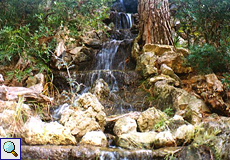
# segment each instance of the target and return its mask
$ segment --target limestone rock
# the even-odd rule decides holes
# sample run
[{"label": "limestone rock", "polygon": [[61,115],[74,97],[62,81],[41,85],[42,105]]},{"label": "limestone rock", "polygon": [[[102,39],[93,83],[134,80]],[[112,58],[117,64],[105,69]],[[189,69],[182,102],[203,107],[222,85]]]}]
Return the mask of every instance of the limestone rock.
[{"label": "limestone rock", "polygon": [[165,131],[163,132],[159,132],[155,137],[154,144],[154,148],[159,148],[167,146],[175,146],[176,144],[174,137],[170,131]]},{"label": "limestone rock", "polygon": [[105,98],[109,96],[109,92],[110,93],[108,84],[102,79],[100,79],[96,80],[96,81],[92,87],[90,91],[92,94],[96,95],[96,96],[99,100]]},{"label": "limestone rock", "polygon": [[42,122],[39,118],[31,117],[26,123],[23,128],[24,132],[23,130],[22,136],[27,144],[34,145],[40,144],[41,145],[47,144],[60,145],[74,145],[77,143],[73,135],[72,137],[70,130],[67,128],[56,122],[52,122],[48,123]]},{"label": "limestone rock", "polygon": [[128,149],[138,149],[136,148],[143,149],[152,149],[154,148],[153,144],[155,140],[155,137],[157,133],[153,131],[149,132],[145,132],[143,133],[137,132],[131,132],[127,134],[125,134],[119,135],[117,140],[116,144],[120,147]]},{"label": "limestone rock", "polygon": [[175,74],[173,70],[165,64],[162,64],[160,68],[161,74],[168,75],[173,78],[178,82],[176,83],[182,83],[179,77]]},{"label": "limestone rock", "polygon": [[223,98],[225,96],[223,84],[221,82],[215,74],[209,74],[204,76],[200,75],[195,76],[190,79],[183,82],[186,90],[192,90],[196,94],[202,98],[205,102],[207,104],[210,106],[210,110],[219,114],[227,116],[230,116],[230,106],[228,101]]},{"label": "limestone rock", "polygon": [[170,51],[174,51],[173,50],[174,47],[169,45],[165,45],[153,44],[145,44],[143,48],[144,52],[150,52],[154,53],[159,56],[166,52]]},{"label": "limestone rock", "polygon": [[183,54],[184,57],[187,57],[189,53],[188,49],[182,48],[176,48],[176,53],[179,53]]},{"label": "limestone rock", "polygon": [[104,108],[98,100],[95,95],[94,95],[90,93],[86,93],[81,96],[75,101],[75,106],[77,107],[71,107],[63,111],[60,122],[66,127],[70,129],[71,132],[77,139],[78,140],[88,132],[91,131],[100,130],[104,131],[104,126],[106,122],[106,116],[104,112]]},{"label": "limestone rock", "polygon": [[116,122],[114,127],[113,130],[114,134],[118,135],[125,134],[131,132],[136,132],[137,128],[137,125],[135,120],[129,117],[125,117],[121,118]]},{"label": "limestone rock", "polygon": [[179,82],[176,82],[176,80],[167,75],[158,75],[160,76],[155,76],[151,78],[150,77],[150,82],[153,84],[159,81],[163,81],[168,84],[171,85],[177,85],[175,84],[179,85]]},{"label": "limestone rock", "polygon": [[102,131],[90,131],[92,132],[87,132],[82,138],[80,142],[82,144],[92,145],[97,146],[106,147],[107,145],[107,139],[105,135]]},{"label": "limestone rock", "polygon": [[147,77],[151,75],[157,74],[157,67],[156,69],[155,65],[157,61],[157,57],[154,53],[150,52],[146,52],[142,54],[138,57],[136,68],[137,71],[141,72],[141,74],[145,77]]},{"label": "limestone rock", "polygon": [[175,116],[171,118],[165,122],[165,126],[167,126],[166,130],[167,129],[171,129],[169,130],[173,133],[177,132],[177,129],[182,126],[184,125],[188,125],[189,123],[183,119],[183,117],[179,115],[173,115]]},{"label": "limestone rock", "polygon": [[6,134],[2,126],[0,126],[0,138],[6,138],[7,135]]},{"label": "limestone rock", "polygon": [[202,100],[197,98],[189,93],[182,89],[173,87],[174,86],[169,85],[163,81],[159,81],[155,83],[154,88],[154,93],[156,96],[156,102],[157,106],[163,110],[170,107],[174,110],[176,110],[178,115],[181,115],[184,119],[193,124],[198,123],[202,120],[202,114],[200,113],[210,112],[208,108]]},{"label": "limestone rock", "polygon": [[183,145],[183,143],[187,143],[192,142],[190,141],[194,138],[195,134],[195,128],[194,126],[190,124],[191,125],[183,125],[178,128],[175,133],[174,136],[177,142],[177,145]]},{"label": "limestone rock", "polygon": [[185,59],[183,55],[184,54],[173,52],[175,51],[167,51],[169,52],[164,52],[158,59],[158,64],[165,64],[169,67],[173,69],[172,70],[176,73],[190,73],[192,71],[191,67],[186,67],[184,64],[186,60]]},{"label": "limestone rock", "polygon": [[168,119],[167,115],[163,112],[159,110],[154,107],[153,107],[143,112],[142,113],[137,120],[138,128],[139,128],[141,132],[145,132],[153,130],[156,124],[158,124],[158,123],[167,119]]},{"label": "limestone rock", "polygon": [[207,74],[209,75],[205,75],[206,80],[208,87],[212,87],[213,90],[219,92],[223,92],[223,85],[220,80],[218,80],[217,76],[214,74]]},{"label": "limestone rock", "polygon": [[204,119],[204,120],[199,126],[200,130],[199,131],[196,135],[193,143],[194,145],[200,147],[197,145],[205,145],[210,146],[210,149],[213,150],[214,154],[214,155],[218,156],[219,159],[230,159],[230,138],[229,134],[230,126],[230,118],[228,117],[218,116],[217,114],[213,114],[208,117]]}]

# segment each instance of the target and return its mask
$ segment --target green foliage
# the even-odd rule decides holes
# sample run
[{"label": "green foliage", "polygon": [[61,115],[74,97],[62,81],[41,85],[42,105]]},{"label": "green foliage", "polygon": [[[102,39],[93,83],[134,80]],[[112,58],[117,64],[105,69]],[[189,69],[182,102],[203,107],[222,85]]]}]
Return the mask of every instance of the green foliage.
[{"label": "green foliage", "polygon": [[205,73],[218,72],[225,72],[229,70],[230,68],[229,63],[230,65],[230,59],[229,46],[223,46],[215,47],[212,45],[205,43],[207,44],[201,45],[203,46],[195,45],[191,46],[190,49],[191,54],[187,57],[188,61],[191,65],[193,67],[197,68],[201,71]]},{"label": "green foliage", "polygon": [[[51,57],[55,49],[56,45],[55,39],[54,37],[58,31],[63,30],[65,26],[69,32],[69,36],[76,39],[85,32],[93,29],[97,31],[105,29],[102,20],[106,17],[108,17],[108,6],[111,0],[20,0],[22,1],[14,0],[1,0],[0,5],[0,63],[4,65],[12,64],[12,62],[16,63],[19,59],[23,59],[23,63],[30,63],[30,69],[34,71],[35,70],[41,72],[44,70],[50,72],[49,66]],[[20,73],[29,68],[19,69],[14,71],[14,76],[20,80],[24,73]]]},{"label": "green foliage", "polygon": [[188,40],[188,45],[192,54],[188,58],[189,63],[194,67],[198,68],[201,72],[224,72],[230,69],[229,67],[230,61],[229,53],[230,39],[230,0],[193,0],[195,1],[187,0],[172,0],[177,4],[178,8],[176,13],[176,17],[180,20],[181,24],[181,29],[177,32],[183,32],[187,34]]},{"label": "green foliage", "polygon": [[215,45],[219,46],[221,40],[223,41],[227,39],[228,39],[230,32],[229,34],[230,25],[229,27],[230,21],[229,23],[230,15],[230,1],[228,0],[193,0],[195,1],[187,0],[174,0],[177,4],[179,7],[177,11],[176,17],[180,19],[183,30],[186,30],[186,34],[187,33],[192,37],[197,39],[198,40],[202,38],[204,38],[206,42],[206,43]]},{"label": "green foliage", "polygon": [[224,78],[221,80],[223,84],[225,84],[226,87],[229,92],[230,88],[230,74],[228,73],[223,74]]},{"label": "green foliage", "polygon": [[163,112],[167,114],[167,115],[171,117],[172,115],[173,117],[174,113],[173,109],[169,107],[170,108],[166,108]]}]

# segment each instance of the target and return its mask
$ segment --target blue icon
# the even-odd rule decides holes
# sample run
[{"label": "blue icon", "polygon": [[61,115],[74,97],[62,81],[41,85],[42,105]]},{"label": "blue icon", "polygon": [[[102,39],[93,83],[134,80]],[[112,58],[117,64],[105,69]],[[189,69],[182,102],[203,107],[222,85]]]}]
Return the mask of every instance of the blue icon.
[{"label": "blue icon", "polygon": [[15,146],[13,142],[9,141],[8,141],[4,143],[3,147],[4,151],[8,153],[12,153],[16,158],[18,155],[14,150],[15,150]]}]

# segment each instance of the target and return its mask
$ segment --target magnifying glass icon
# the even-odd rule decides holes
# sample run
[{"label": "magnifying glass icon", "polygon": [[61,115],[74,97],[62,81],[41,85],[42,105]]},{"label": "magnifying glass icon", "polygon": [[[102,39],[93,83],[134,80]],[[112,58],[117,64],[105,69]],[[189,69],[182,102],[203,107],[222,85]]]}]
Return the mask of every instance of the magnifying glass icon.
[{"label": "magnifying glass icon", "polygon": [[4,151],[8,153],[12,153],[16,158],[18,155],[14,150],[15,150],[15,146],[13,142],[9,141],[8,141],[4,143],[3,147]]}]

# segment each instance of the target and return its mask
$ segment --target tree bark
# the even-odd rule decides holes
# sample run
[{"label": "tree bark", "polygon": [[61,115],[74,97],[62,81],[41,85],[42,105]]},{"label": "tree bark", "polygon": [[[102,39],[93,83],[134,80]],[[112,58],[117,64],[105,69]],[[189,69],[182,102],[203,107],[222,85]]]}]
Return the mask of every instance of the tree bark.
[{"label": "tree bark", "polygon": [[138,6],[139,20],[139,37],[140,35],[139,44],[142,46],[147,43],[158,44],[173,45],[173,41],[171,31],[170,18],[169,5],[168,0],[139,0]]}]

